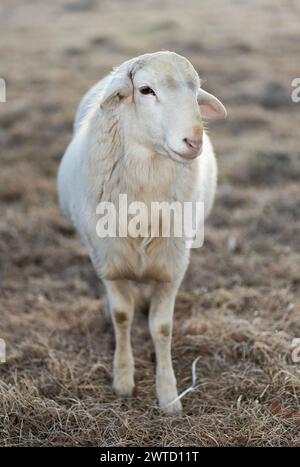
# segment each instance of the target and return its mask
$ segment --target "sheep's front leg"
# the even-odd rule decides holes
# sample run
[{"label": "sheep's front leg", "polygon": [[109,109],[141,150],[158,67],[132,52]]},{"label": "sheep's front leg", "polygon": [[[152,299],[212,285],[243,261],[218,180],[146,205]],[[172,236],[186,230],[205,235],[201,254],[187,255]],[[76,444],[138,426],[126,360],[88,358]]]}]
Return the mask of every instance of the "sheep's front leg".
[{"label": "sheep's front leg", "polygon": [[176,381],[172,364],[171,351],[171,344],[174,304],[178,287],[173,284],[159,284],[154,288],[152,301],[151,301],[149,318],[150,330],[154,343],[156,355],[156,389],[160,407],[166,413],[172,415],[179,413],[182,409],[181,402],[178,400],[173,403],[171,402],[178,397]]},{"label": "sheep's front leg", "polygon": [[127,281],[106,281],[105,283],[108,295],[109,307],[114,327],[116,344],[113,367],[113,385],[116,392],[119,396],[126,397],[131,396],[134,386],[134,360],[131,345],[130,334],[132,321],[134,313],[134,297],[130,285]]}]

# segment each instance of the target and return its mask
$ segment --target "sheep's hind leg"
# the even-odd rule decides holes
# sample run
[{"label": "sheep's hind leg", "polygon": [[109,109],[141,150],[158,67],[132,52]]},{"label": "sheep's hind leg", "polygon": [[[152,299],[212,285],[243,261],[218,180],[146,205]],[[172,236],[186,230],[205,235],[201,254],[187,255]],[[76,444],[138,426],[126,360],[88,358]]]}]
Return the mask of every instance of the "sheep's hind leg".
[{"label": "sheep's hind leg", "polygon": [[156,389],[160,407],[166,414],[173,415],[180,413],[182,408],[180,400],[177,399],[178,396],[175,377],[172,364],[171,351],[171,342],[174,305],[178,287],[174,284],[157,284],[153,291],[153,297],[151,301],[149,319],[150,329],[155,348],[156,356]]},{"label": "sheep's hind leg", "polygon": [[122,397],[126,397],[131,396],[134,388],[134,361],[130,338],[131,326],[134,313],[134,294],[129,281],[105,281],[105,285],[107,290],[110,311],[113,323],[115,334],[116,344],[113,367],[113,386],[117,394]]}]

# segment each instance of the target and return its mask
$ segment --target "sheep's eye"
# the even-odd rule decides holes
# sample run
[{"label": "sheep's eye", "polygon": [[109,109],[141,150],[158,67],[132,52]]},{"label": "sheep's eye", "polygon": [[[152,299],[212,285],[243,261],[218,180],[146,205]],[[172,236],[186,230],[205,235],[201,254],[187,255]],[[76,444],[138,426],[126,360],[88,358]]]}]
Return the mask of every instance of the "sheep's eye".
[{"label": "sheep's eye", "polygon": [[146,95],[150,95],[150,94],[154,96],[155,96],[155,92],[148,86],[144,86],[139,89],[141,93],[141,94]]}]

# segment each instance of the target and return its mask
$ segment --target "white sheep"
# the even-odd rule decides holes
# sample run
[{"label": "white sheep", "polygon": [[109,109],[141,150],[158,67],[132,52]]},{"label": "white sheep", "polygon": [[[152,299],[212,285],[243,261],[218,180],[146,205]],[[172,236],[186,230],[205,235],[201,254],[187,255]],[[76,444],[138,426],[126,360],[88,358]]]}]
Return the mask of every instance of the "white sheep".
[{"label": "white sheep", "polygon": [[177,292],[188,265],[190,252],[183,237],[99,237],[96,228],[99,217],[96,211],[99,202],[110,201],[118,208],[119,194],[127,194],[128,202],[139,201],[150,207],[151,202],[170,202],[203,201],[206,216],[212,205],[215,191],[217,170],[214,153],[209,139],[203,130],[202,118],[224,117],[227,111],[218,99],[201,89],[198,74],[187,59],[175,53],[165,51],[140,56],[127,61],[93,87],[83,98],[76,115],[73,138],[61,162],[58,178],[58,187],[60,202],[65,214],[74,225],[87,249],[96,272],[105,285],[116,338],[113,372],[113,383],[116,393],[121,396],[131,396],[134,386],[134,362],[130,339],[131,325],[138,298],[136,292],[143,293],[146,283],[151,289],[149,308],[149,322],[156,353],[156,389],[160,407],[168,414],[178,413],[181,409],[171,357],[171,340],[174,305]]}]

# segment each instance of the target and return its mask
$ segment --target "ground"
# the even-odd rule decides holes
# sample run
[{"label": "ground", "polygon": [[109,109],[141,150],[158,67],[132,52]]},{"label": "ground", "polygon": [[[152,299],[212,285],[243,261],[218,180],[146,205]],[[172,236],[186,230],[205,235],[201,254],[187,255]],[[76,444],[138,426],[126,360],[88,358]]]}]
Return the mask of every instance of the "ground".
[{"label": "ground", "polygon": [[[300,336],[299,294],[300,290],[300,158],[299,141],[300,105],[291,101],[291,80],[299,75],[300,34],[299,25],[300,5],[298,1],[261,0],[247,1],[147,0],[137,1],[55,0],[48,2],[5,0],[0,5],[1,76],[7,83],[7,103],[0,103],[0,141],[1,147],[0,200],[1,211],[0,228],[0,337],[6,341],[8,362],[0,364],[0,444],[8,446],[88,446],[300,446],[300,363],[293,362],[291,342]],[[173,356],[179,391],[191,385],[191,364],[199,356],[197,389],[183,399],[184,413],[176,418],[162,417],[156,406],[154,383],[154,355],[145,315],[136,313],[133,332],[137,387],[135,398],[118,400],[111,389],[111,370],[114,341],[112,329],[105,319],[103,290],[79,239],[59,210],[56,192],[56,175],[59,162],[70,139],[74,112],[83,93],[113,66],[136,54],[162,49],[173,50],[190,58],[204,82],[204,88],[216,94],[228,108],[228,119],[208,125],[219,163],[219,182],[216,203],[206,228],[204,246],[192,254],[191,264],[177,299],[174,325]]]}]

